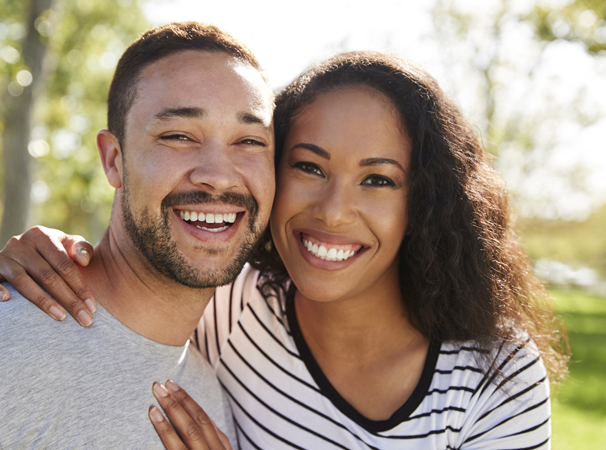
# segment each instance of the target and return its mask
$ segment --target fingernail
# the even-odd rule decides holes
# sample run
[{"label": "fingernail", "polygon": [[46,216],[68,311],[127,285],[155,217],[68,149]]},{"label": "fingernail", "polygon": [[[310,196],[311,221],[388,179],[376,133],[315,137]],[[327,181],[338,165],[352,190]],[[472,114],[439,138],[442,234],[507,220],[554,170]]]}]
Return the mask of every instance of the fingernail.
[{"label": "fingernail", "polygon": [[174,382],[170,380],[169,379],[166,383],[166,387],[172,391],[172,392],[176,392],[179,391],[179,386]]},{"label": "fingernail", "polygon": [[0,293],[0,301],[6,301],[8,298],[8,293],[4,291],[3,291],[1,292]]},{"label": "fingernail", "polygon": [[97,309],[96,302],[91,299],[86,299],[84,302],[87,307],[91,313],[94,313],[96,310]]},{"label": "fingernail", "polygon": [[165,387],[159,383],[155,383],[153,387],[155,393],[162,397],[167,397],[169,394]]},{"label": "fingernail", "polygon": [[81,310],[78,314],[78,320],[80,324],[86,327],[90,326],[94,320],[89,312],[85,310]]},{"label": "fingernail", "polygon": [[150,415],[153,421],[157,422],[158,423],[163,422],[164,418],[162,414],[158,408],[154,406],[153,405],[150,409]]},{"label": "fingernail", "polygon": [[87,249],[83,248],[82,247],[79,251],[80,256],[85,259],[87,260],[90,258],[90,254]]},{"label": "fingernail", "polygon": [[49,312],[54,319],[59,320],[59,321],[64,319],[66,314],[66,313],[56,306],[51,306],[49,310]]}]

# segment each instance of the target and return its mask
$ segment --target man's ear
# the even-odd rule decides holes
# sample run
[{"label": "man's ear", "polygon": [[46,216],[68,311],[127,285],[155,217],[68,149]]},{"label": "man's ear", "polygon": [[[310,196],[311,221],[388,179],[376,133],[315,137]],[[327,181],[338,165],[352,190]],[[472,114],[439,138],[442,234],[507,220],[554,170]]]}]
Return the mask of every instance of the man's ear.
[{"label": "man's ear", "polygon": [[123,164],[123,160],[121,148],[118,139],[113,133],[108,130],[102,129],[97,134],[97,146],[106,176],[110,185],[116,189],[122,188]]}]

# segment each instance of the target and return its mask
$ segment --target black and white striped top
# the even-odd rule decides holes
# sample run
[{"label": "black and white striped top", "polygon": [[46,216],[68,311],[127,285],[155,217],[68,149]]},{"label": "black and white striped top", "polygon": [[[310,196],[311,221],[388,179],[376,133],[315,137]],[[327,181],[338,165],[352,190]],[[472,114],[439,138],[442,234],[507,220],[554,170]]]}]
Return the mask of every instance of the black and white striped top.
[{"label": "black and white striped top", "polygon": [[[503,375],[495,381],[479,368],[473,343],[431,343],[421,378],[411,397],[388,420],[376,421],[366,419],[344,400],[325,377],[302,338],[291,303],[283,298],[264,298],[257,288],[258,272],[247,266],[234,284],[217,289],[214,301],[209,304],[198,329],[200,349],[206,354],[228,396],[234,417],[240,448],[245,449],[441,449],[549,449],[551,432],[549,390],[546,371],[539,355],[530,343],[524,346],[504,345],[494,352],[493,359]],[[510,380],[503,387],[501,379]]]}]

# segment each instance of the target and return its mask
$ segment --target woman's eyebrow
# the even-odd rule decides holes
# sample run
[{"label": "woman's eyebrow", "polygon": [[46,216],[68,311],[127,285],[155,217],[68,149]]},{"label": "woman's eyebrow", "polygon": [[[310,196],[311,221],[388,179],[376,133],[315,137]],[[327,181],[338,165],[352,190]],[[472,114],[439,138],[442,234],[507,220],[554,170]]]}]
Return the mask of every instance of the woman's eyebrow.
[{"label": "woman's eyebrow", "polygon": [[297,148],[302,148],[310,151],[325,159],[330,160],[331,156],[327,151],[318,146],[313,144],[303,143],[298,143],[291,147],[288,151],[291,151]]},{"label": "woman's eyebrow", "polygon": [[405,173],[406,172],[399,162],[395,160],[387,158],[368,158],[360,161],[359,165],[362,167],[368,166],[372,166],[385,164],[394,165],[396,166]]}]

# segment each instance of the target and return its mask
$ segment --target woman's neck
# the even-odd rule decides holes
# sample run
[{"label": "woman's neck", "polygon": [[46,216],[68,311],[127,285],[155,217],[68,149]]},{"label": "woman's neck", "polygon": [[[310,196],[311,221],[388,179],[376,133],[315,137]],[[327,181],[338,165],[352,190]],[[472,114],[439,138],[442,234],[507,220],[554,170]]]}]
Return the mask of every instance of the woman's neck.
[{"label": "woman's neck", "polygon": [[336,357],[353,357],[357,359],[371,359],[380,358],[382,352],[388,353],[392,349],[401,349],[408,342],[424,339],[419,331],[410,322],[406,308],[397,279],[391,282],[384,280],[350,298],[326,302],[308,299],[298,290],[295,295],[295,309],[298,322],[305,340],[314,354],[319,353]]},{"label": "woman's neck", "polygon": [[302,335],[314,358],[329,382],[352,407],[369,420],[386,420],[406,402],[418,384],[423,370],[430,341],[410,323],[407,310],[400,292],[399,283],[391,283],[381,283],[351,298],[326,302],[307,299],[299,290],[295,294],[295,313]]}]

